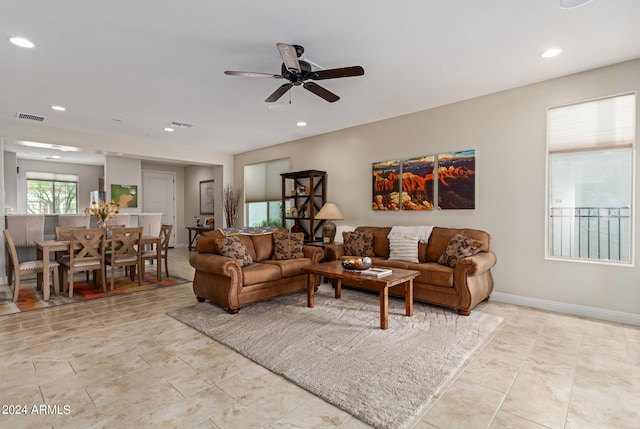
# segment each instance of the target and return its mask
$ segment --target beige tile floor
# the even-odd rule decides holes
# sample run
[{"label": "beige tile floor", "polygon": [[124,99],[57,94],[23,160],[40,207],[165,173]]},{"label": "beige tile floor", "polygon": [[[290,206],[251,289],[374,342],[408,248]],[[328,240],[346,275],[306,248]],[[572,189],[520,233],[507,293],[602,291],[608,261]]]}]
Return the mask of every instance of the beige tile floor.
[{"label": "beige tile floor", "polygon": [[[176,287],[9,316],[0,316],[0,428],[222,428],[367,428],[362,422],[236,353],[165,315],[167,311],[196,303],[189,284]],[[500,315],[506,320],[492,340],[473,359],[445,391],[439,395],[415,428],[424,429],[443,428],[640,428],[640,328],[590,320],[489,301],[477,310]],[[187,249],[174,249],[170,254],[171,272],[192,279]],[[34,414],[33,404],[49,404],[49,414]],[[8,415],[17,405],[27,405],[27,415]]]}]

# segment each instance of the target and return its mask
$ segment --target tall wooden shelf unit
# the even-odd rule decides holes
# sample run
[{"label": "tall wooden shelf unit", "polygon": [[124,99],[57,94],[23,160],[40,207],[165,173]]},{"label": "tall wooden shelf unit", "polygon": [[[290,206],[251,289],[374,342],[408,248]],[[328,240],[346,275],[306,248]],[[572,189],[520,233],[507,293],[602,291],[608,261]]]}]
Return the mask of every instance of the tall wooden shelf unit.
[{"label": "tall wooden shelf unit", "polygon": [[[303,232],[305,237],[305,242],[311,242],[322,241],[322,227],[325,221],[315,219],[315,217],[326,201],[326,192],[327,184],[325,171],[311,170],[294,172],[281,173],[282,179],[282,218],[284,226],[293,223],[290,230],[295,231]],[[301,216],[300,208],[306,206],[305,216]],[[294,206],[297,212],[292,217],[290,211]],[[302,188],[306,189],[304,193],[298,192]]]}]

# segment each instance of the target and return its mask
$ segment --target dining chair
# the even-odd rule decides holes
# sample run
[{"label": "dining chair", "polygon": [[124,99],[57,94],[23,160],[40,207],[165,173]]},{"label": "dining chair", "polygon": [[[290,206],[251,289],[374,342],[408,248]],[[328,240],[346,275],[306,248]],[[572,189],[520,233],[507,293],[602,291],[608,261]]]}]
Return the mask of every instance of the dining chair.
[{"label": "dining chair", "polygon": [[132,280],[135,278],[136,268],[138,272],[138,284],[142,285],[144,274],[144,267],[142,259],[142,247],[141,243],[142,235],[142,227],[126,227],[124,228],[114,228],[111,230],[110,245],[110,251],[105,258],[105,265],[111,266],[111,281],[110,290],[113,290],[115,286],[115,269],[118,267],[130,267],[131,271],[130,275]]},{"label": "dining chair", "polygon": [[105,265],[105,228],[83,229],[74,228],[71,232],[70,237],[70,249],[69,258],[61,258],[60,263],[64,269],[63,271],[65,279],[64,283],[67,287],[70,297],[73,297],[74,275],[76,272],[87,271],[94,271],[99,272],[100,278],[96,280],[97,286],[101,284],[104,292],[106,292]]},{"label": "dining chair", "polygon": [[[35,248],[35,241],[39,241],[44,240],[44,225],[45,219],[44,215],[7,215],[6,220],[7,228],[10,233],[16,248],[30,248]],[[11,258],[8,258],[8,285],[11,286],[14,266]],[[16,249],[16,255],[19,251]]]},{"label": "dining chair", "polygon": [[70,240],[71,238],[71,234],[72,230],[77,229],[88,229],[88,226],[55,226],[54,228],[55,236],[55,240],[59,241]]},{"label": "dining chair", "polygon": [[140,213],[137,215],[138,219],[138,226],[143,228],[143,235],[149,236],[158,237],[160,233],[160,229],[162,222],[162,213]]},{"label": "dining chair", "polygon": [[143,249],[142,255],[143,263],[147,260],[157,260],[157,277],[159,281],[161,277],[162,265],[161,267],[162,260],[164,260],[165,272],[167,277],[169,277],[168,262],[168,248],[173,225],[166,224],[162,224],[160,230],[160,260],[158,260],[158,253],[156,249]]},{"label": "dining chair", "polygon": [[[67,241],[71,239],[71,231],[74,229],[87,229],[89,226],[54,226],[55,240],[58,241]],[[55,260],[59,262],[61,258],[66,258],[68,259],[70,252],[66,251],[56,251],[55,254]],[[86,282],[89,283],[89,271],[86,271]],[[62,281],[62,272],[60,270],[59,275],[60,280]]]},{"label": "dining chair", "polygon": [[63,227],[80,227],[89,228],[90,224],[90,216],[83,214],[62,214],[58,216],[58,226]]},{"label": "dining chair", "polygon": [[[16,274],[15,284],[13,292],[13,302],[18,301],[21,279],[23,275],[43,272],[43,260],[32,260],[20,262],[12,236],[8,228],[3,231],[7,249]],[[49,266],[52,273],[51,277],[53,280],[55,295],[59,294],[59,289],[58,272],[59,266],[58,262],[50,261]],[[46,300],[48,297],[48,293],[43,289],[43,296]],[[50,284],[42,286],[49,288]]]}]

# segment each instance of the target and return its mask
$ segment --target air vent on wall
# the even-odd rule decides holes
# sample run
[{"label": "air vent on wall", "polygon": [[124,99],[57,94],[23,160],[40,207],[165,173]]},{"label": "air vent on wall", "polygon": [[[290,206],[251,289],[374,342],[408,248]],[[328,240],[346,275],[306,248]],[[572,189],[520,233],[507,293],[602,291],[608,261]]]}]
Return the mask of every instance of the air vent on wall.
[{"label": "air vent on wall", "polygon": [[190,128],[194,125],[182,122],[174,121],[170,123],[170,126],[176,128]]},{"label": "air vent on wall", "polygon": [[17,113],[16,116],[19,119],[23,119],[37,121],[41,122],[44,121],[45,117],[31,114],[23,113]]}]

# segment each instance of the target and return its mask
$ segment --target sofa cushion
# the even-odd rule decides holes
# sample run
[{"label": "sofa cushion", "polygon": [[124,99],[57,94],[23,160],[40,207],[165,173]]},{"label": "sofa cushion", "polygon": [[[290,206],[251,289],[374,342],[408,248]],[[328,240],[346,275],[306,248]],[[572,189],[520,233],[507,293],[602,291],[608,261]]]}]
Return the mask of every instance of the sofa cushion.
[{"label": "sofa cushion", "polygon": [[370,257],[375,256],[373,248],[373,234],[371,230],[359,230],[352,232],[343,232],[343,241],[344,251],[346,255],[355,256],[366,256]]},{"label": "sofa cushion", "polygon": [[250,235],[256,255],[255,261],[259,261],[258,262],[266,260],[271,259],[273,251],[273,240],[272,233],[265,234],[260,234]]},{"label": "sofa cushion", "polygon": [[250,236],[246,234],[234,234],[233,236],[237,237],[240,240],[247,250],[253,261],[257,261],[257,257],[256,253],[251,236]]},{"label": "sofa cushion", "polygon": [[460,229],[440,227],[434,227],[428,243],[426,258],[426,262],[437,262],[439,258],[446,249],[451,239],[457,234],[459,234],[483,242],[483,244],[479,251],[489,251],[490,247],[490,235],[484,231],[473,229]]},{"label": "sofa cushion", "polygon": [[243,287],[245,286],[254,285],[267,282],[279,280],[281,277],[281,271],[279,267],[263,263],[254,263],[254,264],[247,266],[242,269],[243,275]]},{"label": "sofa cushion", "polygon": [[265,260],[263,264],[268,264],[273,265],[279,267],[281,274],[283,278],[296,276],[297,275],[306,274],[301,268],[312,265],[311,259],[307,258],[296,258],[298,259],[280,260]]},{"label": "sofa cushion", "polygon": [[428,262],[430,263],[411,264],[407,265],[407,269],[418,271],[421,273],[414,279],[414,283],[422,283],[445,287],[454,287],[454,269],[447,266],[441,265],[434,262]]},{"label": "sofa cushion", "polygon": [[215,241],[221,255],[227,257],[234,259],[240,262],[241,266],[245,267],[252,264],[253,260],[246,247],[238,236],[229,236],[216,239]]},{"label": "sofa cushion", "polygon": [[374,255],[379,257],[388,258],[389,254],[389,243],[388,236],[391,230],[391,227],[380,227],[364,226],[356,227],[356,231],[363,231],[370,230],[373,235],[373,251]]},{"label": "sofa cushion", "polygon": [[472,256],[480,251],[484,243],[481,241],[464,236],[460,234],[456,234],[450,241],[447,247],[437,261],[440,264],[454,268],[459,261],[467,257]]},{"label": "sofa cushion", "polygon": [[395,234],[389,236],[389,247],[390,249],[389,260],[405,261],[415,263],[419,263],[418,254],[418,243],[419,239],[418,236],[403,234]]},{"label": "sofa cushion", "polygon": [[214,253],[219,254],[218,248],[215,241],[216,239],[224,237],[223,232],[217,229],[213,231],[208,231],[197,235],[196,240],[196,250],[200,253]]},{"label": "sofa cushion", "polygon": [[303,249],[304,241],[304,233],[295,233],[276,230],[273,234],[273,246],[274,250],[272,259],[277,260],[286,260],[300,258],[304,257]]}]

